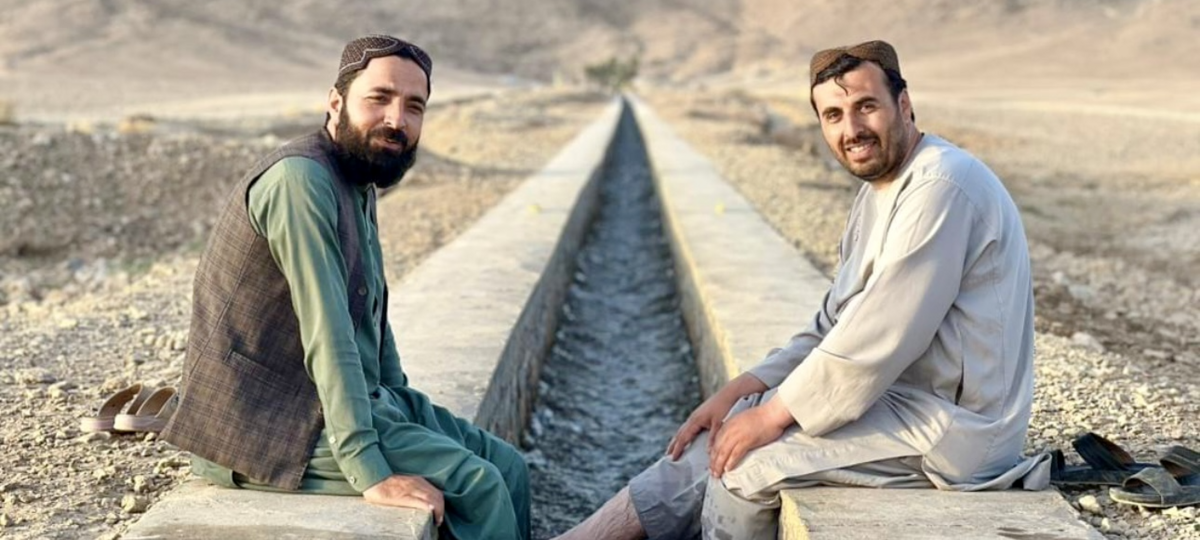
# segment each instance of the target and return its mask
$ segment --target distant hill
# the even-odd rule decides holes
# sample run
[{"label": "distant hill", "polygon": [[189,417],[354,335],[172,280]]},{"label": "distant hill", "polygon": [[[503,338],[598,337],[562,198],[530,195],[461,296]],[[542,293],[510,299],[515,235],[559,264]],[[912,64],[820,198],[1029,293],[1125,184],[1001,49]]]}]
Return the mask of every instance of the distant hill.
[{"label": "distant hill", "polygon": [[540,81],[577,80],[586,65],[610,58],[639,55],[646,80],[682,82],[726,74],[803,74],[813,50],[879,36],[898,46],[905,71],[953,81],[1011,81],[1022,77],[1066,81],[1093,78],[1196,80],[1200,43],[1200,2],[1189,0],[883,0],[874,2],[758,0],[441,0],[435,2],[211,0],[0,0],[0,99],[83,107],[107,101],[155,100],[328,85],[343,41],[366,32],[389,32],[416,41],[432,52],[441,74],[509,74]]}]

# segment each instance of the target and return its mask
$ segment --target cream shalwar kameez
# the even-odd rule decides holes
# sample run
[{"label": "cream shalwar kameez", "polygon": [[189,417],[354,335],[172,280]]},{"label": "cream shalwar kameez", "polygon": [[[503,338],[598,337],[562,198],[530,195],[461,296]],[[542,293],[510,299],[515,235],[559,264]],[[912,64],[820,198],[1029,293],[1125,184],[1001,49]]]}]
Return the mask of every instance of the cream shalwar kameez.
[{"label": "cream shalwar kameez", "polygon": [[630,482],[635,509],[651,538],[694,538],[705,490],[710,497],[704,521],[706,534],[722,523],[721,537],[734,532],[737,539],[774,534],[779,489],[824,484],[861,485],[877,487],[935,487],[946,490],[1004,489],[1023,479],[1026,489],[1043,489],[1049,478],[1044,458],[1021,457],[1033,399],[1033,300],[1028,249],[1018,210],[998,178],[980,160],[940,138],[926,133],[892,185],[880,191],[865,183],[855,200],[840,247],[841,267],[822,305],[805,329],[749,371],[772,390],[741,400],[731,415],[778,395],[797,422],[780,439],[751,452],[719,481],[707,482],[707,434],[702,433],[677,463],[664,458]]}]

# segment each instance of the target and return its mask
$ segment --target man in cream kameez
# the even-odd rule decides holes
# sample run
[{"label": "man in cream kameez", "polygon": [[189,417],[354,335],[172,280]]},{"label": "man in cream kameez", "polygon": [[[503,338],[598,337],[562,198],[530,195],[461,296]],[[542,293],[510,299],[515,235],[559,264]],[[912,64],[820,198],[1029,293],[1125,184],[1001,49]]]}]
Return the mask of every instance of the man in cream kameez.
[{"label": "man in cream kameez", "polygon": [[846,170],[863,180],[840,244],[841,267],[825,299],[804,330],[749,371],[734,379],[695,410],[668,445],[667,455],[631,481],[629,486],[562,538],[776,538],[780,490],[821,485],[968,490],[1003,489],[1020,483],[1028,489],[1042,489],[1049,481],[1044,459],[1022,457],[1033,393],[1033,301],[1028,250],[1018,210],[1000,181],[982,162],[943,139],[919,131],[895,51],[888,43],[874,41],[817,52],[811,63],[811,100],[829,148]]}]

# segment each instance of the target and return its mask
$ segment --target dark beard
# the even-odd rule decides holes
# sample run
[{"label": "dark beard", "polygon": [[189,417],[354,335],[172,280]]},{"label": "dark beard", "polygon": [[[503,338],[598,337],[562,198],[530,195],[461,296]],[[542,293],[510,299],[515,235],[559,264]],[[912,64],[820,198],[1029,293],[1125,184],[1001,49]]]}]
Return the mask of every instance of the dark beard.
[{"label": "dark beard", "polygon": [[[337,161],[343,177],[351,183],[362,186],[373,184],[382,189],[389,188],[399,183],[408,170],[415,164],[419,141],[408,147],[408,140],[404,132],[384,126],[377,127],[364,134],[354,128],[348,117],[347,109],[343,107],[340,113],[334,144]],[[384,149],[376,150],[371,147],[371,139],[381,139],[395,142],[406,149],[398,153]]]}]

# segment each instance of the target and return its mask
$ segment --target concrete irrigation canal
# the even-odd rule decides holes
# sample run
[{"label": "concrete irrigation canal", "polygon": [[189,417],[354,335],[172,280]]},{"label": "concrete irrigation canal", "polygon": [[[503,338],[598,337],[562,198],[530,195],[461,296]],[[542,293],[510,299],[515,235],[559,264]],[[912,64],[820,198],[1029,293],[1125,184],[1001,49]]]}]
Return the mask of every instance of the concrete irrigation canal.
[{"label": "concrete irrigation canal", "polygon": [[[532,473],[534,538],[546,538],[577,523],[663,453],[667,440],[702,397],[756,363],[766,351],[787,339],[820,303],[829,281],[760,217],[758,213],[710,164],[638,100],[615,100],[540,172],[530,177],[467,230],[399,281],[392,282],[388,313],[411,385],[455,413],[524,448]],[[781,538],[785,540],[1006,538],[1086,539],[1099,537],[1055,491],[959,494],[927,490],[879,490],[816,488],[781,492]],[[428,512],[368,505],[360,497],[284,494],[224,489],[193,479],[167,495],[124,533],[124,540],[236,538],[434,539],[437,532]]]},{"label": "concrete irrigation canal", "polygon": [[531,471],[535,539],[559,534],[588,515],[640,471],[661,456],[670,435],[700,401],[699,381],[678,299],[669,242],[663,232],[661,212],[642,138],[630,111],[623,112],[608,158],[599,175],[599,208],[576,261],[576,267],[551,353],[542,365],[537,404],[524,440]]}]

